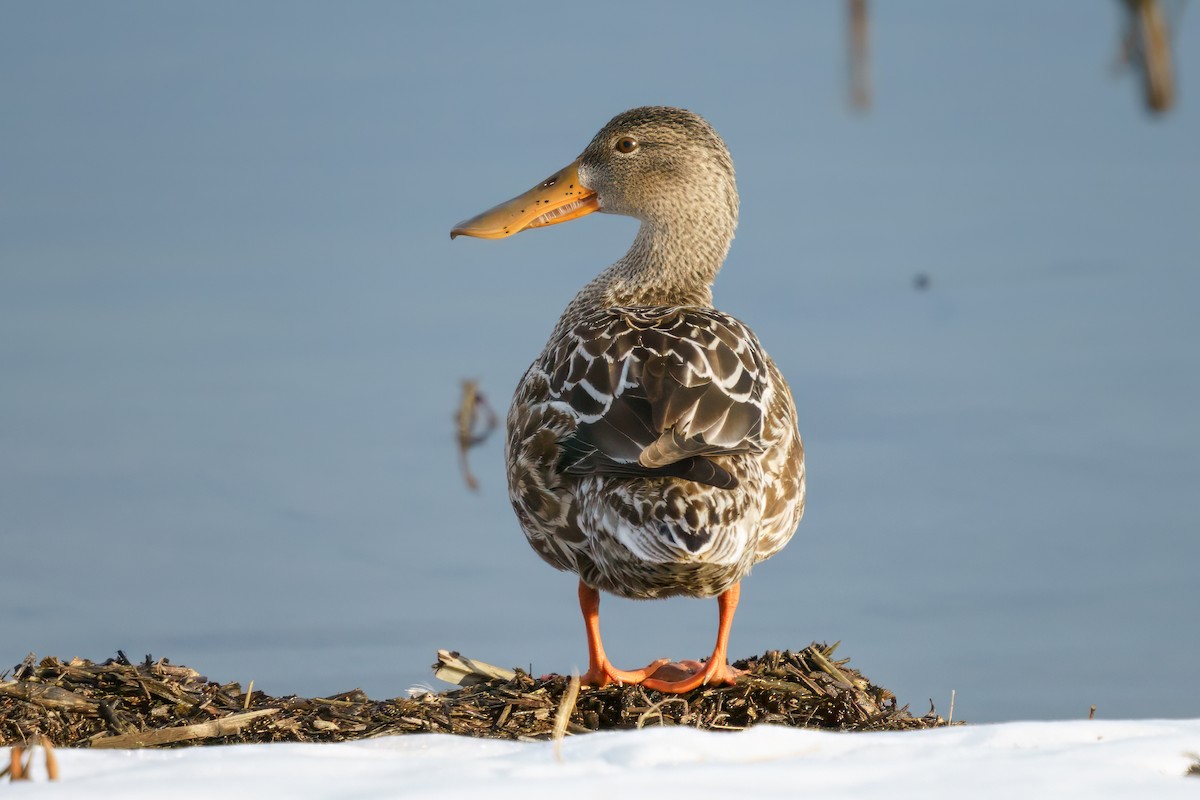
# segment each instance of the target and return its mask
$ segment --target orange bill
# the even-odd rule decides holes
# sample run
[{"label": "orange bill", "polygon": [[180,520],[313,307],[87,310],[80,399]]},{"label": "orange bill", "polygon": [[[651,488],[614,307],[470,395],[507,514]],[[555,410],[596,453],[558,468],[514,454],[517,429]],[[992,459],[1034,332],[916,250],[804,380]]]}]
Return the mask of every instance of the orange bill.
[{"label": "orange bill", "polygon": [[504,238],[524,230],[568,221],[599,210],[599,204],[595,193],[580,184],[577,160],[525,193],[458,224],[451,229],[451,238],[461,235],[492,239]]}]

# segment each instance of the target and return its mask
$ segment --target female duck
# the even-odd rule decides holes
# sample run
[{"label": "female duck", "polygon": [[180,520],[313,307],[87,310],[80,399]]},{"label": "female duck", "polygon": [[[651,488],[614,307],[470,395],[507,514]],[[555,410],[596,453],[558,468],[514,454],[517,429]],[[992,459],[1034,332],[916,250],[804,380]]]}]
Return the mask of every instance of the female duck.
[{"label": "female duck", "polygon": [[[750,328],[712,307],[711,285],[727,254],[737,222],[738,200],[732,161],[724,142],[703,118],[671,107],[644,107],[621,113],[601,129],[577,160],[524,194],[456,226],[450,234],[500,239],[527,229],[568,221],[595,211],[633,216],[643,223],[628,253],[585,286],[567,306],[545,347],[519,383],[508,417],[507,456],[510,499],[530,544],[550,565],[577,573],[589,648],[586,684],[637,683],[660,691],[685,692],[709,683],[733,683],[737,673],[727,663],[727,642],[742,579],[753,565],[777,553],[791,537],[803,513],[805,490],[803,453],[791,391]],[[720,614],[716,646],[707,664],[661,660],[634,672],[615,669],[605,655],[599,632],[599,590],[634,599],[674,596],[718,597]]]}]

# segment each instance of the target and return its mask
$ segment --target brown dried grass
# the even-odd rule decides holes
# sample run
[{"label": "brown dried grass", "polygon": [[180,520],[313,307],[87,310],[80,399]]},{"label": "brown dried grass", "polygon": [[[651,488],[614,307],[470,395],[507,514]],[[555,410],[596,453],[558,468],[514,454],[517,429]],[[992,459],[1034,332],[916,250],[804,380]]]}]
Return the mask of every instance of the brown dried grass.
[{"label": "brown dried grass", "polygon": [[[508,678],[486,678],[467,669],[479,682],[442,693],[374,701],[358,689],[324,698],[272,697],[260,691],[243,692],[239,683],[217,684],[185,666],[177,666],[164,659],[133,664],[123,657],[100,664],[85,660],[27,659],[11,680],[0,681],[0,745],[22,745],[42,736],[59,747],[142,747],[274,741],[338,741],[408,733],[443,733],[497,739],[546,740],[554,736],[556,720],[566,734],[661,725],[686,725],[704,729],[737,730],[761,723],[843,730],[908,730],[946,725],[934,712],[915,718],[891,694],[833,656],[833,647],[814,644],[800,651],[774,651],[734,664],[748,671],[735,686],[703,688],[682,696],[665,696],[633,685],[583,689],[568,703],[571,679],[557,675],[535,678],[518,669]],[[511,674],[483,664],[478,667],[489,674]]]}]

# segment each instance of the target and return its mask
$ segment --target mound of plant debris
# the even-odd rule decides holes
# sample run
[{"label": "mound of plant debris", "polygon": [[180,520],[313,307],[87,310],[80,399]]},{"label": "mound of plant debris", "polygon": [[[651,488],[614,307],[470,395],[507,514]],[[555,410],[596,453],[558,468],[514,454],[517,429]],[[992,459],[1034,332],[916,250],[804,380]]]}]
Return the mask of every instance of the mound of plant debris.
[{"label": "mound of plant debris", "polygon": [[659,725],[686,725],[704,729],[735,730],[762,723],[843,730],[896,730],[935,727],[947,723],[932,712],[918,719],[896,704],[895,696],[833,657],[834,647],[814,644],[801,651],[772,651],[734,664],[747,672],[734,686],[701,688],[684,695],[665,695],[636,686],[579,689],[578,679],[555,675],[536,678],[519,670],[503,670],[441,650],[436,674],[463,686],[450,691],[377,701],[356,690],[321,698],[273,697],[259,691],[244,691],[238,683],[214,683],[194,670],[162,659],[131,663],[123,654],[100,665],[86,660],[28,659],[16,668],[11,679],[0,679],[0,745],[18,745],[44,736],[55,745],[126,748],[199,744],[290,741],[338,741],[408,733],[445,733],[484,738],[542,740],[561,735]]}]

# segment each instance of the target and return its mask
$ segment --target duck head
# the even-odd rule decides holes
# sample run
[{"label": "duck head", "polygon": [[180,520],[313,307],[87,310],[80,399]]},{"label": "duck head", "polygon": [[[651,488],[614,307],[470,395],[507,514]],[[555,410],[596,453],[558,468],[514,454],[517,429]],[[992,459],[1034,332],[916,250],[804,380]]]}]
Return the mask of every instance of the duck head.
[{"label": "duck head", "polygon": [[598,211],[635,217],[654,228],[709,226],[728,230],[730,239],[737,219],[738,200],[732,160],[722,139],[702,117],[682,109],[658,106],[636,108],[619,114],[600,130],[576,160],[526,192],[457,225],[451,231],[451,238],[462,235],[484,238],[505,238],[524,230],[568,221]]}]

